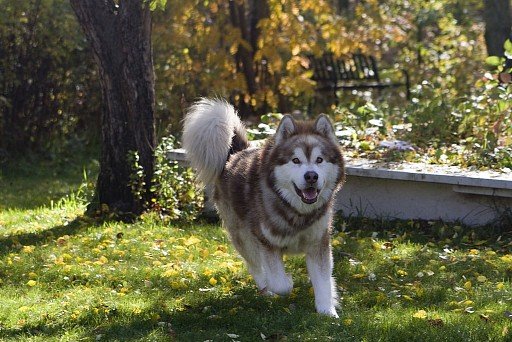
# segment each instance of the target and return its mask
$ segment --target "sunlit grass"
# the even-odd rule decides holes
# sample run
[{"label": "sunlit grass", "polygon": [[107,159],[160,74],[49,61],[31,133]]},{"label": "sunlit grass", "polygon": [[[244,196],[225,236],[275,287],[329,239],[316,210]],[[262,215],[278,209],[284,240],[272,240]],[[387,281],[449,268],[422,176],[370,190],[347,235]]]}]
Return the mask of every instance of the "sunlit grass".
[{"label": "sunlit grass", "polygon": [[[78,169],[66,175],[60,197],[48,196],[48,189],[27,177],[3,176],[0,185],[9,192],[2,200],[0,215],[0,340],[39,341],[77,341],[81,340],[214,341],[302,340],[375,341],[503,341],[512,339],[512,289],[509,282],[512,272],[511,236],[509,232],[467,228],[439,223],[350,221],[338,220],[333,235],[335,270],[341,303],[340,318],[336,320],[314,313],[314,301],[303,257],[286,257],[286,270],[293,275],[295,287],[291,295],[283,298],[261,296],[219,224],[195,223],[163,223],[157,215],[147,214],[135,223],[99,222],[82,216],[85,206],[82,200],[63,189],[78,189],[83,180],[82,171]],[[43,184],[55,184],[54,170],[39,170],[37,177]],[[8,202],[15,197],[26,197],[12,206]]]}]

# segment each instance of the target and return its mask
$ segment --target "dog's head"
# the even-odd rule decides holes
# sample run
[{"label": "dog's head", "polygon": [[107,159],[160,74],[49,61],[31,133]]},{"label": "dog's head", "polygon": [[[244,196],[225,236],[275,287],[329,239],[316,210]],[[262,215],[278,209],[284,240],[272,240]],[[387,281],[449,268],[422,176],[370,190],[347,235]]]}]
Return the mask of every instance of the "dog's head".
[{"label": "dog's head", "polygon": [[344,179],[344,167],[342,155],[331,122],[327,116],[322,115],[314,122],[296,122],[291,116],[287,115],[282,119],[274,137],[274,142],[270,156],[270,161],[273,165],[271,177],[274,189],[279,193],[281,197],[302,213],[309,212],[323,205],[330,200],[337,189]]}]

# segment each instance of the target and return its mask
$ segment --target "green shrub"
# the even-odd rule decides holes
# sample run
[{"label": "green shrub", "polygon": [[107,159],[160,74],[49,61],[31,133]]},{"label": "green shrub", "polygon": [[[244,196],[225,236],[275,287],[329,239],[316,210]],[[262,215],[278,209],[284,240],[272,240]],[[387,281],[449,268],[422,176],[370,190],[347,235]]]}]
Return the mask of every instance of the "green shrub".
[{"label": "green shrub", "polygon": [[[486,61],[494,67],[493,72],[487,72],[471,86],[468,93],[457,92],[456,97],[446,83],[435,81],[424,81],[411,89],[412,101],[401,107],[392,106],[386,101],[377,105],[369,101],[363,105],[356,103],[341,105],[333,111],[339,139],[352,156],[377,158],[402,156],[406,160],[457,165],[468,167],[506,169],[512,169],[512,84],[500,81],[499,76],[512,72],[504,69],[504,58],[490,57]],[[406,140],[416,147],[414,151],[397,152],[378,148],[380,142],[387,139],[392,140]],[[512,44],[508,40],[504,47],[508,54],[512,57]]]},{"label": "green shrub", "polygon": [[[158,212],[163,219],[170,220],[181,220],[188,221],[196,219],[203,207],[203,193],[196,183],[194,174],[191,168],[182,166],[176,161],[171,161],[167,158],[170,151],[175,148],[175,138],[171,136],[169,137],[164,137],[155,150],[155,170],[150,190],[151,192],[151,203],[148,204],[148,210]],[[129,156],[132,167],[132,173],[130,183],[133,193],[140,198],[142,198],[145,185],[144,180],[144,171],[142,167],[139,163],[138,154],[132,151]]]},{"label": "green shrub", "polygon": [[[476,86],[482,92],[470,96],[459,105],[458,110],[463,119],[458,129],[458,134],[462,137],[462,142],[467,148],[472,150],[480,158],[474,163],[489,164],[494,164],[502,168],[512,168],[512,84],[501,81],[499,75],[510,74],[512,70],[505,70],[505,58],[492,56],[486,59],[487,63],[495,68],[493,73],[486,73],[483,78],[476,82]],[[508,39],[503,46],[508,56],[512,57],[512,42]]]},{"label": "green shrub", "polygon": [[98,139],[99,115],[101,100],[97,69],[94,64],[90,50],[68,1],[58,0],[24,1],[0,1],[0,69],[0,148],[5,154],[14,158],[24,152],[42,152],[56,154],[77,143],[92,142]]}]

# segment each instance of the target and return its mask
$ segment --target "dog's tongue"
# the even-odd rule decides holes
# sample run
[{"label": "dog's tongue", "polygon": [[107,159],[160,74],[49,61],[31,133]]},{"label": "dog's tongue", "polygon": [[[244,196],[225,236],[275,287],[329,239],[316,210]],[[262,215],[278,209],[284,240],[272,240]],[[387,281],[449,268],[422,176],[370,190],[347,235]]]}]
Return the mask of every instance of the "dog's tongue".
[{"label": "dog's tongue", "polygon": [[317,196],[317,190],[314,188],[309,188],[302,190],[302,194],[304,198],[308,200],[312,200],[316,198]]}]

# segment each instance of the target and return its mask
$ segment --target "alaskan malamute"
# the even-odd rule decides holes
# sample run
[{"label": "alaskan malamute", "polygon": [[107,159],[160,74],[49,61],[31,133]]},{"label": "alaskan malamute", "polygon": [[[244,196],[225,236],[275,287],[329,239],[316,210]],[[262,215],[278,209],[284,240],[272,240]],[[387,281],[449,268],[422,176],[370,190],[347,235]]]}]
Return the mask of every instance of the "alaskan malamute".
[{"label": "alaskan malamute", "polygon": [[274,136],[266,140],[262,147],[250,147],[244,127],[232,106],[223,100],[203,99],[191,106],[184,120],[183,143],[192,167],[196,169],[199,180],[207,186],[211,185],[213,189],[213,198],[220,216],[230,235],[232,242],[245,261],[248,269],[261,292],[285,295],[292,291],[293,285],[291,278],[285,271],[282,258],[284,253],[305,253],[308,272],[314,289],[316,310],[321,313],[336,317],[337,296],[335,283],[332,275],[333,261],[330,243],[330,234],[333,208],[333,197],[344,180],[344,161],[331,123],[327,116],[322,115],[314,122],[296,122],[289,114],[283,117]]}]

